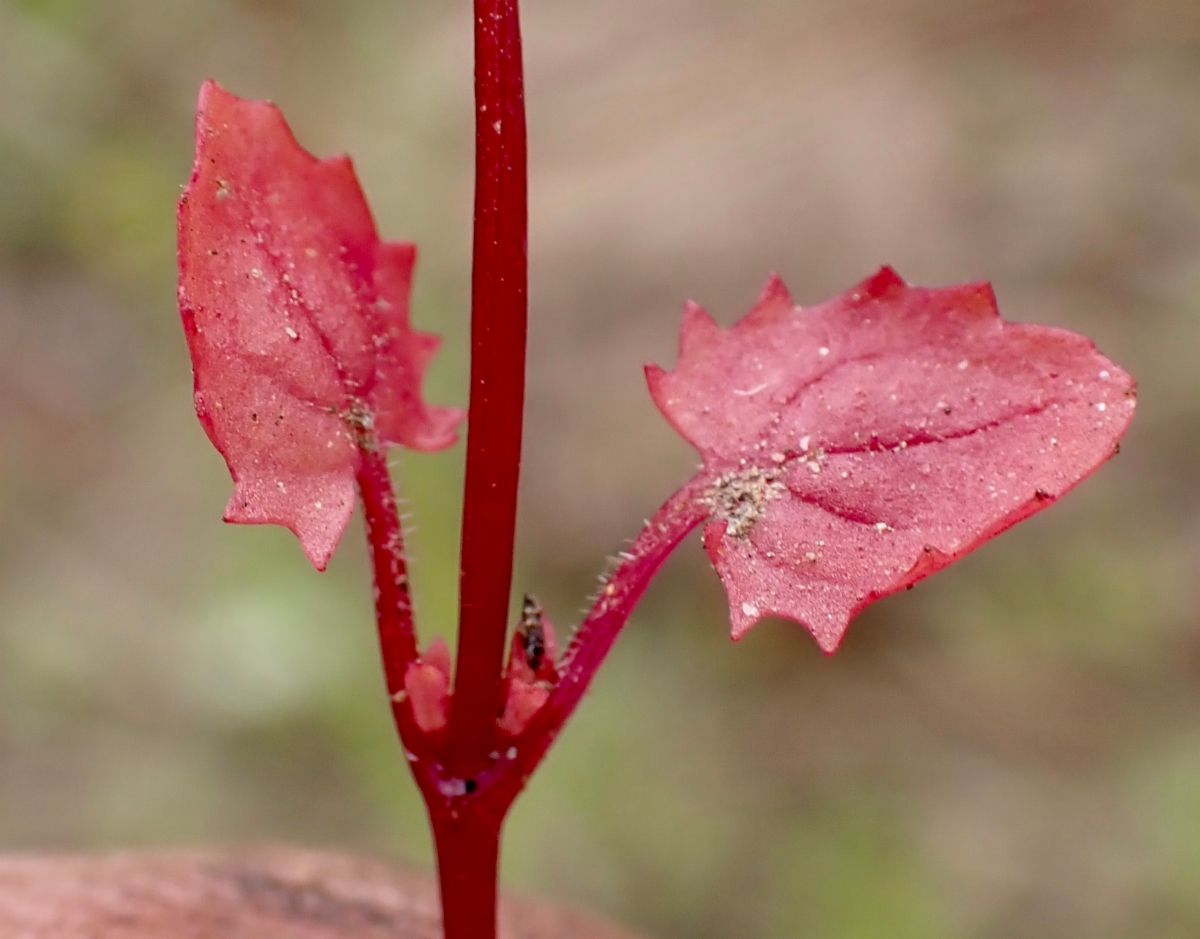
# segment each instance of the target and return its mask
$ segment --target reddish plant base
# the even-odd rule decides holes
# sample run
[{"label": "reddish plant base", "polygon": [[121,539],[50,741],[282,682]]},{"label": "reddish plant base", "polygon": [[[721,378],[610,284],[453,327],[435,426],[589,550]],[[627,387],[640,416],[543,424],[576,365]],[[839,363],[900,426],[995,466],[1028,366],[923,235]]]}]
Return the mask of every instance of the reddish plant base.
[{"label": "reddish plant base", "polygon": [[[442,932],[437,885],[427,876],[374,861],[334,854],[276,848],[231,852],[189,852],[79,856],[0,856],[0,939],[82,939],[410,939],[440,939]],[[506,897],[500,902],[499,939],[635,939],[630,933],[559,907],[522,898]]]}]

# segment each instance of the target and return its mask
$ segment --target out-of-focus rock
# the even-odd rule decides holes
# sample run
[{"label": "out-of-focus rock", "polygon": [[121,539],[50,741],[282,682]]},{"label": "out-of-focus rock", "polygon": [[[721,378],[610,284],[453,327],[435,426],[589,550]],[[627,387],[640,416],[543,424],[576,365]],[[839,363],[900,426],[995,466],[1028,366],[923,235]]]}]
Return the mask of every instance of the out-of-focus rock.
[{"label": "out-of-focus rock", "polygon": [[[280,848],[227,852],[132,853],[88,856],[0,856],[0,939],[312,939],[441,939],[440,912],[435,881],[428,876],[375,861],[335,854]],[[635,939],[629,933],[562,908],[534,900],[508,897],[501,901],[500,939]]]}]

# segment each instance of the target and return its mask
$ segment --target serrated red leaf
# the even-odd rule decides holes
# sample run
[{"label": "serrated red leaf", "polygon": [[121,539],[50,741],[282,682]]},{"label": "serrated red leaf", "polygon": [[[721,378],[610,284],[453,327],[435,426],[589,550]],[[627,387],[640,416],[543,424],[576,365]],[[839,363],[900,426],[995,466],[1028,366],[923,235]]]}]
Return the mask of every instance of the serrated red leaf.
[{"label": "serrated red leaf", "polygon": [[712,515],[704,529],[704,544],[727,590],[735,640],[767,614],[801,621],[828,653],[838,647],[849,621],[869,603],[933,573],[1022,519],[1046,507],[1107,460],[1132,419],[1136,389],[1130,376],[1099,353],[1090,340],[1062,329],[1004,322],[987,283],[940,289],[911,288],[887,267],[848,293],[812,308],[796,307],[779,278],[772,278],[755,307],[731,329],[721,329],[700,307],[689,304],[684,316],[679,363],[672,373],[648,365],[650,392],[667,419],[703,456]]},{"label": "serrated red leaf", "polygon": [[242,100],[209,81],[201,89],[196,126],[196,153],[192,176],[178,207],[179,301],[194,369],[196,410],[209,437],[226,460],[236,487],[224,514],[227,522],[280,524],[294,531],[314,566],[323,570],[352,513],[362,447],[396,443],[427,452],[453,444],[462,410],[425,404],[419,391],[424,370],[439,345],[439,337],[410,328],[408,314],[414,245],[381,241],[348,157],[319,160],[299,146],[278,108],[267,102]]}]

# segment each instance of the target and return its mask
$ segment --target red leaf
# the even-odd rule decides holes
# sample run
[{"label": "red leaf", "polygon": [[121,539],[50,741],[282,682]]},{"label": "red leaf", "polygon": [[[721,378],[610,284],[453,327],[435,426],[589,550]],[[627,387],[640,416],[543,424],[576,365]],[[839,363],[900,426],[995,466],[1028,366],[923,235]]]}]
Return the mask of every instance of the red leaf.
[{"label": "red leaf", "polygon": [[1054,501],[1110,457],[1132,418],[1136,391],[1131,377],[1097,352],[1089,339],[1060,329],[1003,322],[987,283],[934,290],[910,287],[887,267],[852,291],[808,310],[795,306],[779,278],[772,278],[755,308],[731,329],[720,329],[700,307],[689,304],[684,316],[679,364],[672,373],[648,365],[650,393],[670,423],[703,454],[712,515],[704,530],[704,544],[728,591],[735,640],[766,614],[803,622],[827,653],[836,649],[850,620],[870,602],[913,584]]},{"label": "red leaf", "polygon": [[463,411],[424,404],[420,392],[421,377],[440,340],[411,328],[407,318],[415,246],[381,241],[348,157],[318,160],[298,145],[279,110],[271,103],[241,100],[208,81],[200,92],[194,172],[178,207],[179,301],[194,368],[196,410],[209,437],[226,460],[236,487],[224,514],[228,522],[281,524],[294,531],[314,566],[323,570],[346,526],[355,502],[354,484],[363,446],[399,443],[422,451],[452,445]]}]

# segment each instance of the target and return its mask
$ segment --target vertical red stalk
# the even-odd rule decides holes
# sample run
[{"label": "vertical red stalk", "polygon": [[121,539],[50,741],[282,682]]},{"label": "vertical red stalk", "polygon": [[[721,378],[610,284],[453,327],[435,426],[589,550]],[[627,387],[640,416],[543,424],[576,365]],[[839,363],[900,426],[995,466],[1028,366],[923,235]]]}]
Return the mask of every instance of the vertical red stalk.
[{"label": "vertical red stalk", "polygon": [[435,840],[443,921],[443,939],[496,939],[499,843],[501,821],[469,804],[461,810],[430,811],[430,818]]},{"label": "vertical red stalk", "polygon": [[[463,791],[488,764],[496,733],[496,718],[503,706],[501,681],[512,573],[524,398],[527,303],[527,169],[522,63],[517,0],[474,0],[475,27],[476,173],[471,322],[471,378],[461,554],[459,643],[446,744],[442,751],[444,771],[459,778]],[[425,788],[436,845],[445,939],[494,939],[496,932],[499,833],[510,796],[493,806],[489,797],[461,799],[434,786]]]},{"label": "vertical red stalk", "polygon": [[501,678],[511,581],[524,396],[526,321],[527,248],[526,142],[521,48],[517,0],[475,0],[476,184],[471,337],[471,378],[461,559],[459,644],[446,753],[448,767],[465,777],[483,768],[494,739],[496,715],[502,706]]}]

